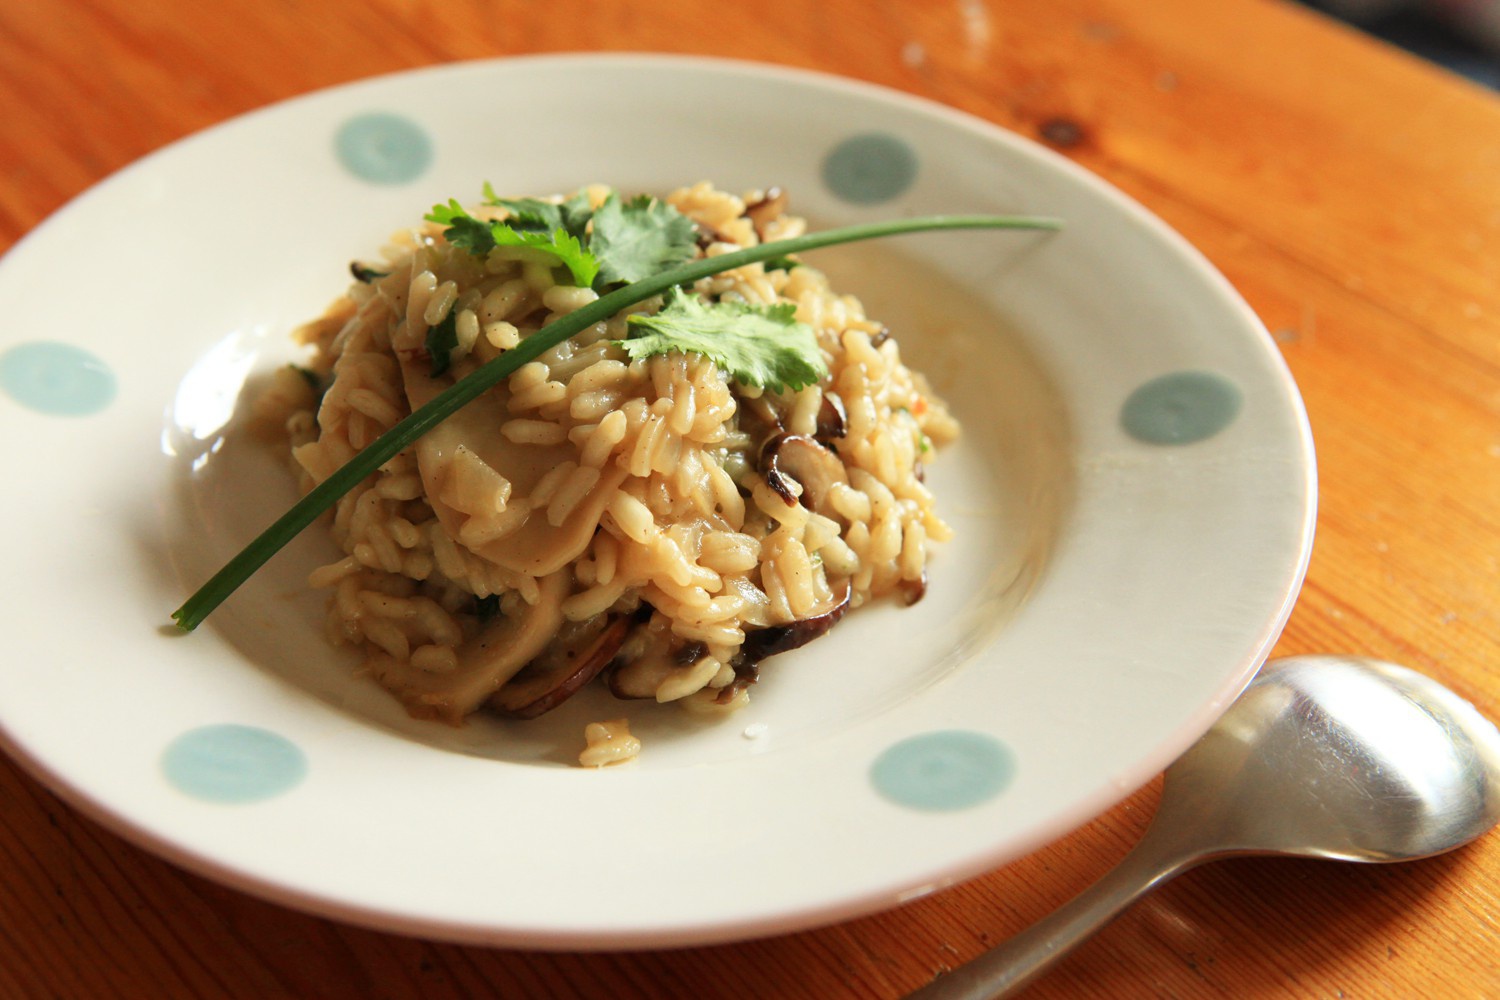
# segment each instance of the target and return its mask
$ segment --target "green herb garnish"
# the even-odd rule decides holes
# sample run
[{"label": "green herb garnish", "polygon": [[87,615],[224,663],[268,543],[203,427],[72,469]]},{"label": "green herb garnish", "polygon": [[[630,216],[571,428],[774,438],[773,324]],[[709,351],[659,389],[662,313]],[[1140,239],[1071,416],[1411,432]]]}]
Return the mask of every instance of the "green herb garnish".
[{"label": "green herb garnish", "polygon": [[582,237],[593,214],[590,198],[586,192],[579,192],[559,204],[531,198],[507,199],[497,197],[488,182],[484,187],[486,203],[505,207],[512,214],[506,223],[516,230],[538,230],[550,233],[560,228],[577,237]]},{"label": "green herb garnish", "polygon": [[791,302],[762,307],[738,302],[707,303],[673,288],[662,309],[654,315],[632,315],[627,319],[632,332],[630,339],[616,342],[633,360],[676,351],[702,353],[744,385],[760,387],[779,393],[785,388],[802,389],[828,374],[814,331],[794,319],[795,307]]},{"label": "green herb garnish", "polygon": [[368,284],[378,279],[388,276],[389,272],[375,269],[354,260],[350,265],[351,275],[359,282]]},{"label": "green herb garnish", "polygon": [[670,205],[644,195],[623,203],[616,194],[612,194],[593,214],[589,246],[601,264],[595,287],[638,281],[662,272],[692,258],[697,250],[694,223]]},{"label": "green herb garnish", "polygon": [[495,226],[505,227],[505,223],[486,223],[474,217],[455,199],[451,199],[448,205],[437,205],[423,218],[446,226],[444,235],[448,242],[477,256],[485,256],[499,244],[494,231]]},{"label": "green herb garnish", "polygon": [[455,310],[450,309],[442,321],[430,327],[425,338],[425,346],[430,358],[430,377],[436,378],[448,371],[451,365],[451,355],[458,345]]},{"label": "green herb garnish", "polygon": [[450,243],[478,256],[485,256],[498,246],[527,247],[544,252],[569,270],[576,285],[584,287],[591,285],[599,269],[599,262],[583,245],[579,238],[560,226],[548,233],[540,230],[513,228],[505,222],[485,222],[473,217],[454,199],[447,205],[438,205],[424,218],[446,226],[445,236]]},{"label": "green herb garnish", "polygon": [[1061,227],[1058,219],[1012,216],[931,216],[857,225],[813,233],[692,261],[615,290],[548,325],[459,380],[392,427],[310,491],[208,580],[172,616],[181,630],[191,631],[280,549],[355,486],[456,411],[555,345],[643,300],[718,273],[781,256],[839,244],[922,231],[969,229],[1013,229],[1052,230]]},{"label": "green herb garnish", "polygon": [[288,367],[302,377],[315,393],[321,394],[324,389],[322,379],[318,372],[304,366],[289,362]]},{"label": "green herb garnish", "polygon": [[[533,198],[507,199],[495,196],[492,186],[485,184],[486,203],[505,207],[511,216],[503,224],[520,233],[556,234],[560,230],[583,242],[600,267],[593,283],[599,291],[613,285],[641,280],[692,258],[696,252],[696,231],[692,221],[670,205],[644,194],[625,202],[613,191],[597,209],[592,208],[588,194],[581,192],[558,204]],[[444,216],[452,215],[452,207],[441,210]],[[428,218],[446,223],[448,218]]]}]

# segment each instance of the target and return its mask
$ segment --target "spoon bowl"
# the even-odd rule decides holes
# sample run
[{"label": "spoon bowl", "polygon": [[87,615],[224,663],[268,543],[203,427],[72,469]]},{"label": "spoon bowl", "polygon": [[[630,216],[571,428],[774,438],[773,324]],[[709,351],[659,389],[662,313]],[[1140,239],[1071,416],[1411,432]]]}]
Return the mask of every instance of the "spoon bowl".
[{"label": "spoon bowl", "polygon": [[1446,852],[1480,835],[1500,821],[1500,733],[1468,703],[1432,679],[1405,668],[1362,657],[1304,656],[1271,663],[1207,734],[1168,770],[1156,826],[1175,825],[1200,846],[1213,841],[1216,855],[1270,853],[1364,862],[1406,861]]},{"label": "spoon bowl", "polygon": [[1159,809],[1143,839],[1118,866],[1088,890],[1034,926],[912,995],[923,1000],[1004,997],[1023,987],[1140,896],[1178,874],[1206,861],[1242,855],[1281,855],[1364,862],[1401,862],[1442,854],[1475,839],[1500,822],[1500,730],[1457,694],[1422,674],[1374,659],[1340,656],[1301,656],[1269,663],[1213,727],[1166,772]]}]

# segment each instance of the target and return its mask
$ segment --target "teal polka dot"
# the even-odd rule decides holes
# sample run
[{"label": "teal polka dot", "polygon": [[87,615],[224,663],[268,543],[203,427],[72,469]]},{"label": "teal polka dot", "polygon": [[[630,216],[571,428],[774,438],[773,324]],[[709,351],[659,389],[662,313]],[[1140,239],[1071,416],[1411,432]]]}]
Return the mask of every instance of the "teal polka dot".
[{"label": "teal polka dot", "polygon": [[162,768],[167,780],[180,791],[197,799],[218,803],[247,803],[261,801],[283,793],[296,786],[307,774],[307,761],[302,751],[288,739],[263,728],[232,724],[216,724],[193,729],[181,735],[168,746],[162,758]]},{"label": "teal polka dot", "polygon": [[424,173],[431,162],[433,153],[430,139],[422,128],[407,118],[391,113],[378,112],[365,114],[348,120],[335,135],[335,147],[338,158],[344,167],[357,177],[378,184],[402,184],[415,179]]},{"label": "teal polka dot", "polygon": [[1128,434],[1142,442],[1164,445],[1183,445],[1210,438],[1225,429],[1236,419],[1242,404],[1242,395],[1236,385],[1222,376],[1210,372],[1186,371],[1165,375],[1147,382],[1130,395],[1121,411],[1121,424]]},{"label": "teal polka dot", "polygon": [[1003,743],[987,734],[963,730],[946,730],[917,735],[891,746],[876,759],[869,775],[877,792],[893,803],[921,811],[950,811],[970,808],[994,798],[1010,784],[1015,770],[1013,754]]},{"label": "teal polka dot", "polygon": [[827,188],[840,199],[857,204],[876,204],[892,200],[907,191],[915,179],[918,169],[918,159],[911,146],[897,137],[882,133],[867,133],[853,136],[839,143],[826,157],[822,166],[822,179]]},{"label": "teal polka dot", "polygon": [[13,347],[0,354],[0,391],[25,406],[49,415],[70,416],[89,415],[103,410],[116,396],[116,379],[110,368],[90,352],[68,344],[55,342],[32,342]]}]

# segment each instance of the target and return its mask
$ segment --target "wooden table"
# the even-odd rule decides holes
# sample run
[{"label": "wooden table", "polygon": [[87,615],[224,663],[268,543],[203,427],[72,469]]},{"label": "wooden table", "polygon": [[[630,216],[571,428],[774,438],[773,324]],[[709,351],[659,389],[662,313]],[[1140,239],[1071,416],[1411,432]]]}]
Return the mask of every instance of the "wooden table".
[{"label": "wooden table", "polygon": [[[65,202],[118,168],[178,137],[279,99],[377,73],[454,60],[560,50],[662,50],[738,57],[826,70],[924,95],[1050,143],[1144,202],[1203,250],[1244,294],[1276,337],[1306,397],[1322,468],[1319,532],[1307,584],[1277,652],[1351,651],[1392,659],[1428,672],[1500,717],[1500,99],[1287,4],[1246,0],[1007,0],[934,3],[663,0],[639,8],[587,0],[347,0],[189,3],[185,0],[15,0],[0,5],[0,250]],[[176,870],[80,817],[6,761],[0,767],[0,996],[338,996],[897,997],[1028,924],[1102,874],[1142,833],[1159,791],[1155,782],[1082,830],[1011,867],[891,912],[820,930],[737,945],[658,953],[542,954],[460,947],[366,931],[283,909]],[[1211,866],[1165,888],[1112,925],[1033,989],[1041,997],[1500,997],[1500,834],[1439,860],[1385,868],[1264,860]]]}]

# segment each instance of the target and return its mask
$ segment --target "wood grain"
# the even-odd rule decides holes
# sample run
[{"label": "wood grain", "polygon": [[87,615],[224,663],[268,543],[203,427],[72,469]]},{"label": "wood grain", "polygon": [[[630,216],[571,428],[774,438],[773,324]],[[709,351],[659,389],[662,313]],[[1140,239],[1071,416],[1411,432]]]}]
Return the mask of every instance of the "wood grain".
[{"label": "wood grain", "polygon": [[[460,59],[571,50],[657,50],[737,57],[824,70],[921,94],[1046,141],[1136,197],[1182,232],[1230,277],[1275,334],[1306,398],[1321,460],[1319,534],[1306,586],[1278,652],[1353,651],[1401,661],[1444,680],[1496,718],[1500,708],[1500,99],[1280,2],[1170,0],[968,0],[946,3],[663,0],[649,6],[562,0],[269,0],[45,0],[0,5],[0,250],[105,175],[184,135],[285,97],[370,75]],[[1155,782],[1075,834],[1004,870],[890,912],[804,934],[675,952],[548,954],[461,947],[367,931],[289,911],[185,873],[119,840],[5,762],[0,770],[0,997],[897,997],[1034,920],[1097,877],[1138,839],[1158,795]],[[1119,920],[1033,989],[1034,997],[1500,997],[1500,835],[1441,859],[1381,868],[1266,860],[1211,866],[1165,888]]]}]

